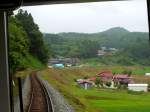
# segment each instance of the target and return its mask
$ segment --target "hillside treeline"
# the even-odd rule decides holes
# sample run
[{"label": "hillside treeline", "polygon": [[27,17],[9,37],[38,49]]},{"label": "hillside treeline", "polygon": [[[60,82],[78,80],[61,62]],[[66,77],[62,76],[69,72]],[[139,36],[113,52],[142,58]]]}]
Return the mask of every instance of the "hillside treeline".
[{"label": "hillside treeline", "polygon": [[89,40],[84,40],[86,39],[82,40],[83,39],[75,40],[70,39],[72,40],[70,40],[62,37],[62,36],[55,34],[45,34],[44,37],[45,42],[48,44],[49,48],[51,51],[53,55],[53,57],[57,57],[56,58],[60,56],[63,57],[79,58],[83,59],[81,58],[89,58],[96,57],[97,51],[98,50],[100,46],[99,46],[98,42]]},{"label": "hillside treeline", "polygon": [[34,21],[32,15],[26,11],[20,9],[16,15],[13,15],[9,17],[9,25],[8,23],[9,29],[9,58],[10,70],[12,74],[16,72],[17,71],[23,70],[30,67],[37,67],[39,64],[39,66],[44,65],[46,64],[49,57],[48,51],[48,47],[44,44],[43,38],[43,34],[40,31],[38,26]]},{"label": "hillside treeline", "polygon": [[[53,54],[56,58],[58,56],[69,57],[77,57],[81,59],[88,59],[95,58],[91,60],[93,61],[107,65],[150,65],[150,53],[149,38],[148,33],[136,32],[129,32],[129,31],[125,29],[120,27],[115,27],[117,28],[112,28],[103,32],[95,33],[91,34],[85,33],[73,33],[75,32],[68,33],[48,34],[44,34],[44,40],[48,43],[50,48],[54,51]],[[111,48],[115,48],[119,51],[118,52],[111,56],[102,56],[98,57],[96,54],[98,49],[101,49],[101,47]]]}]

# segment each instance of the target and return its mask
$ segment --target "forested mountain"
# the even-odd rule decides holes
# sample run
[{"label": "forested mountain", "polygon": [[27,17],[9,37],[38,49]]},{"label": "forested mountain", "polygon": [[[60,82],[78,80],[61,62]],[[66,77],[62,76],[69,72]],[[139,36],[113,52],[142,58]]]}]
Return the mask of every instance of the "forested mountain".
[{"label": "forested mountain", "polygon": [[124,43],[130,43],[134,42],[139,38],[143,39],[141,40],[146,40],[146,42],[149,38],[148,37],[148,33],[136,32],[130,32],[127,30],[123,28],[119,27],[114,27],[116,28],[112,28],[106,31],[97,33],[90,34],[82,33],[59,33],[58,35],[68,40],[82,40],[86,39],[94,41],[97,41],[101,46],[116,47],[120,48]]},{"label": "forested mountain", "polygon": [[[87,58],[96,57],[95,53],[96,53],[98,49],[101,49],[101,47],[114,48],[118,49],[118,53],[116,53],[118,59],[119,57],[120,59],[119,61],[125,60],[132,64],[135,63],[143,64],[145,65],[149,65],[150,63],[150,55],[149,38],[148,33],[138,32],[131,32],[123,28],[119,27],[116,27],[102,32],[89,34],[87,33],[79,33],[71,32],[67,33],[49,34],[44,34],[44,39],[49,45],[52,51],[54,51],[53,54],[55,56],[59,55],[60,56],[66,57],[70,57]],[[114,57],[112,55],[112,57],[108,57],[110,58]],[[112,59],[115,60],[114,58]]]}]

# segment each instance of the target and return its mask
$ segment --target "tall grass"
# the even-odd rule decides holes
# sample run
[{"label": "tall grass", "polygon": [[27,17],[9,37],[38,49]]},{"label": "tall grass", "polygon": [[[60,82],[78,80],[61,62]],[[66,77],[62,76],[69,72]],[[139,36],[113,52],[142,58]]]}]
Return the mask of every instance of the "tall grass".
[{"label": "tall grass", "polygon": [[[64,69],[51,69],[43,70],[41,73],[42,77],[50,83],[55,89],[59,90],[72,106],[75,108],[76,112],[149,112],[150,110],[150,93],[136,94],[129,94],[127,90],[118,90],[106,89],[94,88],[87,90],[85,90],[77,86],[77,85],[74,81],[74,79],[82,78],[87,75],[92,76],[96,74],[97,72],[108,69],[108,67],[104,67],[100,68],[101,67],[96,68],[92,67],[86,67],[82,68],[74,68],[68,69],[70,68]],[[135,67],[137,68],[132,68],[132,70],[137,70],[142,68],[139,67]],[[119,67],[112,67],[113,70],[117,70],[115,69]],[[120,71],[123,70],[122,66],[121,68],[120,66]]]}]

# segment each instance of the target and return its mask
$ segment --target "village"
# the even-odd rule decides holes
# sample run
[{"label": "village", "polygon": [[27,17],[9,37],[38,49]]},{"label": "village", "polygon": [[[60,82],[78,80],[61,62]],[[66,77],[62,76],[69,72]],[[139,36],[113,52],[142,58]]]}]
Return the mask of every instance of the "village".
[{"label": "village", "polygon": [[[51,68],[61,68],[74,66],[81,61],[80,60],[79,58],[67,58],[60,56],[56,57],[58,58],[53,58],[48,60],[48,67]],[[96,53],[97,57],[111,56],[118,52],[118,49],[114,48],[108,48],[104,46],[102,47],[98,50],[97,51],[97,55]]]},{"label": "village", "polygon": [[[105,71],[101,72],[92,77],[85,77],[82,79],[77,79],[76,81],[77,85],[86,90],[94,87],[104,88],[111,89],[123,89],[131,91],[140,92],[148,92],[149,90],[149,84],[147,83],[137,83],[131,75],[131,73],[130,72],[122,74],[114,74],[110,71]],[[150,74],[150,73],[145,73],[145,77],[149,78]]]},{"label": "village", "polygon": [[[115,89],[122,89],[130,91],[139,92],[148,92],[150,89],[149,87],[150,85],[149,81],[150,77],[150,73],[145,73],[145,75],[142,75],[140,79],[142,80],[138,81],[140,80],[134,76],[138,76],[136,75],[133,76],[132,73],[132,71],[125,71],[122,73],[113,73],[110,71],[102,71],[92,76],[87,76],[82,78],[76,79],[76,84],[80,87],[85,89],[85,90],[93,88],[98,88]],[[68,67],[74,67],[79,61],[79,59],[75,58],[62,58],[58,59],[53,59],[49,60],[49,64],[48,68],[54,68],[58,69],[63,68],[61,69]],[[97,52],[100,53],[97,55],[101,56],[105,55],[108,53],[104,52],[105,48],[104,46],[101,51]],[[118,50],[114,50],[115,52]],[[148,81],[145,80],[148,79]]]}]

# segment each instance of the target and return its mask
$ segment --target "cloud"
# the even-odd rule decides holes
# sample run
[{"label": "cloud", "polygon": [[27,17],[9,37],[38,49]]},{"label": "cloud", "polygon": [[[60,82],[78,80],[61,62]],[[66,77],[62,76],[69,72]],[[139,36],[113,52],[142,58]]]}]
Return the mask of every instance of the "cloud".
[{"label": "cloud", "polygon": [[105,30],[109,28],[119,26],[124,27],[129,30],[132,31],[138,31],[147,32],[148,30],[148,24],[147,9],[146,0],[132,0],[128,1],[118,1],[100,2],[86,3],[68,4],[48,5],[39,6],[23,7],[21,7],[31,13],[35,21],[39,26],[41,31],[44,32],[56,33],[61,32],[85,32],[89,33],[98,32]]}]

